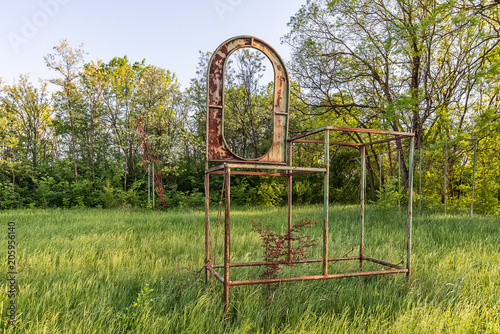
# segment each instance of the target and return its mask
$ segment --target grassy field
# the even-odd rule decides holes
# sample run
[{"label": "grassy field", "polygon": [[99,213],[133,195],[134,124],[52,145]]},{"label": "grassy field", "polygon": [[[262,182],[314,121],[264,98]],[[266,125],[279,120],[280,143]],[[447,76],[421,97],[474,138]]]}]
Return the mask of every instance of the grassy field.
[{"label": "grassy field", "polygon": [[[0,253],[7,264],[7,222],[15,221],[18,265],[17,330],[7,325],[6,310],[9,300],[6,293],[0,294],[2,319],[0,325],[3,333],[312,333],[457,333],[500,333],[500,217],[477,217],[472,220],[459,216],[423,215],[414,217],[413,271],[409,284],[404,274],[373,277],[285,283],[273,292],[261,285],[234,287],[230,289],[230,311],[226,321],[223,311],[222,288],[219,283],[205,284],[203,273],[197,278],[183,267],[198,270],[204,262],[204,212],[187,210],[170,212],[83,210],[29,210],[1,212]],[[403,245],[405,216],[392,211],[369,208],[367,212],[365,255],[399,263]],[[251,231],[251,219],[259,220],[277,232],[284,232],[286,208],[260,210],[247,208],[233,210],[232,221],[233,261],[261,260],[262,252],[259,235]],[[351,249],[358,238],[357,211],[355,207],[331,207],[330,256],[341,256]],[[321,207],[309,206],[294,210],[294,217],[321,220]],[[283,275],[320,274],[320,267],[316,264],[284,269]],[[232,269],[231,279],[256,278],[263,269]],[[330,272],[357,270],[358,262],[331,264]],[[321,225],[317,225],[307,232],[314,236],[321,236]],[[310,250],[310,257],[318,257],[322,250],[318,246]],[[2,265],[0,276],[6,277],[7,267]],[[6,280],[2,280],[2,291],[7,291]],[[219,262],[222,253],[219,247]]]}]

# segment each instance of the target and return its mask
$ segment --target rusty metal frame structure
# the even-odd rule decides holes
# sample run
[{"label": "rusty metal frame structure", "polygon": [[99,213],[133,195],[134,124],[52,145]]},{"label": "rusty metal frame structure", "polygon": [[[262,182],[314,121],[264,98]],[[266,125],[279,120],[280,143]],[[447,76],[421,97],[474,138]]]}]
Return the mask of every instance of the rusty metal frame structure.
[{"label": "rusty metal frame structure", "polygon": [[[215,51],[209,63],[207,90],[207,129],[205,183],[205,260],[206,278],[211,273],[223,286],[223,299],[227,313],[229,305],[229,287],[243,285],[287,282],[404,273],[409,277],[411,272],[412,214],[414,133],[330,126],[325,126],[292,138],[288,138],[288,110],[289,82],[288,75],[284,62],[272,48],[260,39],[250,36],[238,36],[225,41]],[[323,244],[322,258],[294,261],[289,258],[287,264],[322,262],[322,272],[318,275],[230,281],[230,268],[249,266],[261,266],[269,263],[263,262],[231,263],[231,232],[230,187],[231,175],[261,175],[280,176],[288,178],[288,232],[290,236],[292,224],[292,184],[293,176],[310,173],[324,173]],[[270,59],[274,69],[275,77],[274,108],[274,133],[272,146],[265,155],[257,159],[245,159],[236,155],[228,148],[224,136],[224,68],[227,58],[236,50],[245,47],[255,48],[261,51]],[[409,171],[408,204],[406,226],[406,262],[403,266],[365,256],[364,249],[364,227],[366,200],[366,146],[400,140],[410,138],[409,157]],[[359,251],[358,256],[330,257],[328,252],[329,212],[330,145],[340,145],[359,149],[361,156],[360,220]],[[211,264],[210,243],[210,233],[209,194],[210,177],[214,174],[224,174],[224,188],[225,195],[224,220],[224,259],[222,264]],[[324,167],[293,166],[292,147],[294,143],[315,143],[324,145]],[[389,138],[366,143],[338,142],[330,141],[330,135],[332,131],[352,132],[385,135]],[[343,273],[329,273],[329,262],[344,261],[359,260],[360,271]],[[364,260],[384,266],[383,270],[363,271]],[[310,136],[317,135],[324,133],[324,140],[304,139]],[[223,275],[216,271],[223,268]],[[290,240],[287,249],[292,249]],[[220,164],[213,166],[209,165],[214,162]]]},{"label": "rusty metal frame structure", "polygon": [[[163,187],[161,170],[160,161],[146,133],[142,125],[142,116],[139,115],[135,118],[142,148],[143,148],[142,157],[142,163],[144,168],[148,175],[148,181],[153,183],[153,211],[155,208],[154,194],[156,190],[157,195],[158,194],[160,201],[158,204],[158,209],[161,209],[165,207],[167,203],[166,203],[163,192]],[[151,170],[151,166],[152,168],[152,173]],[[149,188],[149,182],[148,185]]]}]

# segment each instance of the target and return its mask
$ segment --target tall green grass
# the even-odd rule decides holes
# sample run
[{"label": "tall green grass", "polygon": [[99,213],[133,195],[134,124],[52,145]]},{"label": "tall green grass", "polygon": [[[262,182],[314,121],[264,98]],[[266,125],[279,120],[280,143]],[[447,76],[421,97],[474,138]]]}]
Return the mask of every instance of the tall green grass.
[{"label": "tall green grass", "polygon": [[[227,319],[223,313],[222,288],[219,283],[205,284],[202,271],[198,278],[183,268],[200,269],[204,259],[204,214],[200,211],[176,211],[168,212],[88,210],[20,210],[0,212],[0,253],[5,264],[7,259],[7,221],[16,222],[18,268],[17,327],[8,327],[5,315],[8,299],[5,293],[0,294],[2,318],[0,327],[4,333],[331,333],[339,332],[388,333],[500,333],[500,220],[496,217],[476,217],[472,220],[458,216],[426,215],[414,216],[413,271],[409,284],[404,275],[284,283],[275,292],[262,285],[234,287],[230,289],[230,310]],[[285,232],[286,208],[257,210],[250,207],[232,210],[232,261],[261,260],[262,252],[259,236],[251,230],[251,219],[260,220],[278,233]],[[404,233],[405,215],[393,210],[368,209],[366,217],[366,255],[394,262],[401,261]],[[355,207],[331,207],[330,212],[330,256],[342,256],[356,246],[359,238],[358,213]],[[294,209],[294,220],[306,218],[322,221],[322,207],[308,206]],[[282,275],[320,274],[320,266],[315,264],[285,269]],[[261,268],[231,270],[231,279],[258,278]],[[359,263],[353,262],[330,264],[330,273],[359,269]],[[321,244],[310,250],[310,257],[321,257]],[[218,244],[218,263],[222,258],[222,226]],[[307,232],[321,238],[320,224]],[[1,266],[0,277],[6,277],[6,266]],[[212,216],[212,236],[217,231]],[[1,289],[6,292],[6,283],[3,279]]]}]

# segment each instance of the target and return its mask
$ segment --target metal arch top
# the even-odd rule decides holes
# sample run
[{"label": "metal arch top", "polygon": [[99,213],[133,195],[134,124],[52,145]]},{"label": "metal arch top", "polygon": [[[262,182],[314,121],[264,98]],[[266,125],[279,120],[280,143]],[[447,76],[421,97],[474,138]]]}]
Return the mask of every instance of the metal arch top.
[{"label": "metal arch top", "polygon": [[[251,36],[238,36],[227,40],[218,47],[213,54],[208,65],[207,98],[207,108],[206,159],[213,162],[271,163],[286,164],[286,153],[288,130],[289,84],[289,77],[284,62],[275,50],[262,40]],[[274,71],[274,77],[273,128],[273,138],[271,146],[267,153],[257,159],[246,159],[238,156],[229,149],[224,137],[224,72],[228,57],[236,50],[247,47],[260,50],[268,57],[272,64]]]}]

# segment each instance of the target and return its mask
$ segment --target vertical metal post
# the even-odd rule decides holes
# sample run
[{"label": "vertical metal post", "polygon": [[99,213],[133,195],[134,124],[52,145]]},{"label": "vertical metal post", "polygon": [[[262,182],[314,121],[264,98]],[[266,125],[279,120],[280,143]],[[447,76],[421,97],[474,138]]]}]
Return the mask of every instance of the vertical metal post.
[{"label": "vertical metal post", "polygon": [[154,212],[155,208],[155,198],[156,186],[155,177],[154,162],[152,165],[152,179],[153,185],[152,200],[153,206],[152,204],[153,210]]},{"label": "vertical metal post", "polygon": [[407,226],[407,233],[406,231],[407,239],[407,261],[406,266],[408,270],[407,277],[409,277],[411,273],[411,263],[412,229],[412,217],[413,211],[412,213],[413,191],[413,169],[414,141],[414,137],[411,137],[410,140],[409,165],[409,169],[408,192],[408,199]]},{"label": "vertical metal post", "polygon": [[366,176],[366,147],[362,145],[361,150],[361,172],[360,201],[361,211],[360,215],[361,219],[360,226],[360,244],[359,251],[360,267],[363,271],[363,259],[364,237],[364,230],[365,212],[365,208]]},{"label": "vertical metal post", "polygon": [[447,209],[447,143],[445,143],[445,151],[444,170],[444,215],[446,215]]},{"label": "vertical metal post", "polygon": [[380,164],[379,173],[379,188],[381,191],[382,187],[382,163],[383,155],[384,154],[380,153],[379,164]]},{"label": "vertical metal post", "polygon": [[151,175],[151,166],[152,165],[148,164],[148,208],[150,205],[150,201],[151,203],[150,196],[150,191]]},{"label": "vertical metal post", "polygon": [[397,151],[398,155],[398,207],[399,213],[401,210],[401,205],[400,201],[401,193],[401,154],[400,150]]},{"label": "vertical metal post", "polygon": [[[289,170],[288,173],[288,261],[290,265],[291,263],[291,246],[292,242],[291,238],[292,218],[292,179],[291,170]],[[290,166],[291,167],[293,163],[292,158],[292,148],[293,142],[289,142],[288,145],[289,150],[288,159],[288,166]]]},{"label": "vertical metal post", "polygon": [[421,191],[422,189],[422,147],[420,147],[419,150],[419,161],[420,159],[419,166],[419,214],[421,214],[422,195]]},{"label": "vertical metal post", "polygon": [[329,205],[329,174],[330,164],[329,141],[329,130],[325,130],[325,153],[325,167],[326,169],[324,179],[324,219],[323,242],[323,275],[328,275],[328,239]]},{"label": "vertical metal post", "polygon": [[[210,258],[209,247],[210,234],[209,213],[209,180],[210,174],[206,172],[205,173],[205,264],[208,264]],[[208,277],[209,273],[207,268],[205,268],[205,282],[208,283]],[[218,250],[214,250],[215,252]]]},{"label": "vertical metal post", "polygon": [[230,168],[225,165],[225,212],[224,251],[224,290],[223,294],[224,298],[225,311],[227,314],[229,307],[229,279],[230,257]]},{"label": "vertical metal post", "polygon": [[475,138],[474,145],[474,151],[473,174],[472,185],[471,204],[471,218],[473,218],[473,208],[474,200],[475,182],[476,163],[477,159],[477,138]]}]

